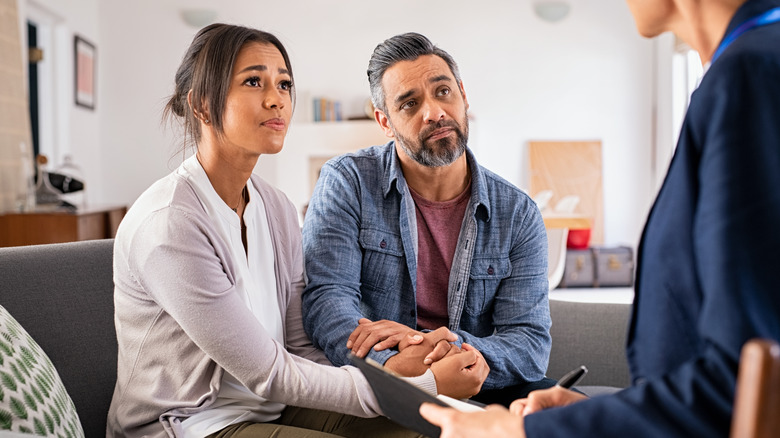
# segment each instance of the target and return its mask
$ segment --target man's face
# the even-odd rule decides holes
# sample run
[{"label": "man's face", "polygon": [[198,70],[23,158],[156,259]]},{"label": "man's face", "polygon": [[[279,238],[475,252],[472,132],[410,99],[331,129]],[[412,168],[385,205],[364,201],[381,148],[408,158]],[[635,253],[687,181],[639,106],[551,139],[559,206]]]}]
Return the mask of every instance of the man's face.
[{"label": "man's face", "polygon": [[468,138],[467,101],[461,85],[457,83],[446,62],[437,55],[425,55],[413,61],[401,61],[386,70],[381,81],[385,94],[386,114],[377,109],[375,116],[388,137],[395,138],[396,142],[411,159],[426,167],[434,167],[447,166],[459,158],[466,149]]}]

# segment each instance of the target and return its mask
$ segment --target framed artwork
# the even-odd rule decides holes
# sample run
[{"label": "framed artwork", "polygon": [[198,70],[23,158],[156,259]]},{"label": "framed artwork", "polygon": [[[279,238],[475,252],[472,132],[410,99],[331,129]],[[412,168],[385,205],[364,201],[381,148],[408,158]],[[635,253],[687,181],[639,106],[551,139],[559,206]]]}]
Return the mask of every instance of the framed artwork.
[{"label": "framed artwork", "polygon": [[76,105],[91,109],[95,109],[96,93],[95,95],[96,63],[96,49],[94,45],[86,40],[76,35],[74,38],[74,58],[75,72],[74,76],[75,80],[74,87]]}]

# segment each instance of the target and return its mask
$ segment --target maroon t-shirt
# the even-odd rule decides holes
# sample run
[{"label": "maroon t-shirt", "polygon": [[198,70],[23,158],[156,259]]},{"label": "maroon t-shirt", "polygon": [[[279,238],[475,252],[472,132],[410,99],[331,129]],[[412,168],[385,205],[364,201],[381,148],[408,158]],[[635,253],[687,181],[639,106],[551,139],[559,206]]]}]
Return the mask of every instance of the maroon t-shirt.
[{"label": "maroon t-shirt", "polygon": [[448,325],[448,285],[451,267],[463,219],[470,195],[471,183],[455,198],[449,201],[441,202],[428,201],[410,189],[415,204],[418,235],[418,252],[416,296],[418,329],[433,329]]}]

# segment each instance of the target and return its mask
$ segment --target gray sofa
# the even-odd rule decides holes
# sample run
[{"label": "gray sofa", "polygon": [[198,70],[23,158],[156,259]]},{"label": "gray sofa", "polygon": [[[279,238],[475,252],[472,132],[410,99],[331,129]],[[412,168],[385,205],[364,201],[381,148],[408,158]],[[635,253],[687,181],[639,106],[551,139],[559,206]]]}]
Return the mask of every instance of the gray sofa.
[{"label": "gray sofa", "polygon": [[0,302],[44,350],[56,368],[67,391],[74,403],[86,437],[105,437],[107,413],[116,379],[117,346],[113,317],[114,313],[112,267],[113,240],[93,240],[73,243],[0,248]]},{"label": "gray sofa", "polygon": [[[106,418],[116,378],[117,343],[115,338],[112,269],[113,239],[9,248],[0,248],[0,302],[30,334],[50,357],[75,405],[87,437],[105,437]],[[582,384],[621,387],[629,384],[624,354],[624,341],[629,311],[629,305],[579,303],[551,300],[553,345],[548,376],[556,378],[584,363],[590,370]]]}]

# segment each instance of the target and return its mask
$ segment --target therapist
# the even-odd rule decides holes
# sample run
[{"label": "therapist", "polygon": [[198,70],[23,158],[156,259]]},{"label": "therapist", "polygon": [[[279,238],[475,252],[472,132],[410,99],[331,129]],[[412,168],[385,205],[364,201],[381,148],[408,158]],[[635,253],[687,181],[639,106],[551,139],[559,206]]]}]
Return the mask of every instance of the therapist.
[{"label": "therapist", "polygon": [[672,163],[648,219],[640,243],[634,309],[628,336],[628,357],[633,385],[615,394],[591,399],[559,387],[532,392],[527,399],[516,400],[508,410],[495,406],[484,412],[468,414],[424,404],[419,412],[431,422],[443,428],[442,438],[488,436],[527,437],[713,437],[729,435],[740,349],[747,340],[758,337],[780,340],[780,271],[776,266],[780,237],[780,101],[780,0],[627,0],[640,34],[650,38],[670,30],[698,51],[706,70],[700,86],[693,94]]}]

